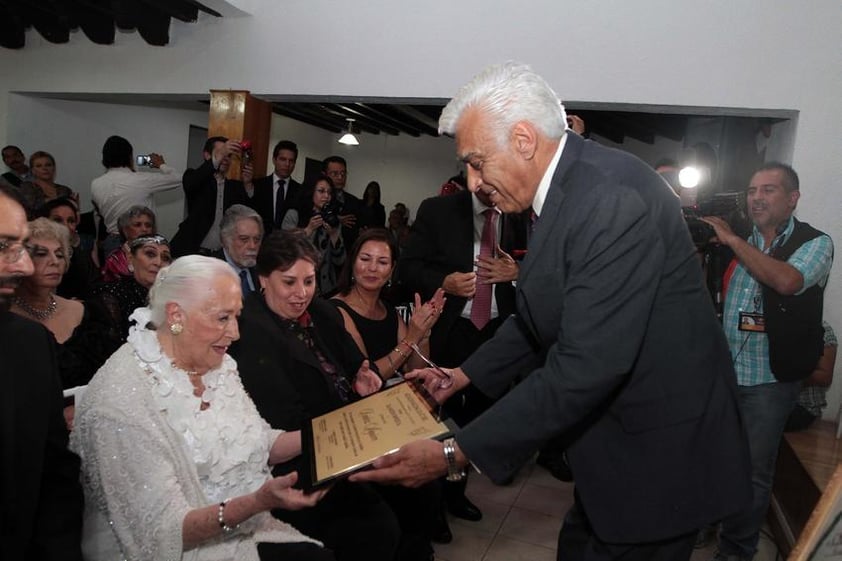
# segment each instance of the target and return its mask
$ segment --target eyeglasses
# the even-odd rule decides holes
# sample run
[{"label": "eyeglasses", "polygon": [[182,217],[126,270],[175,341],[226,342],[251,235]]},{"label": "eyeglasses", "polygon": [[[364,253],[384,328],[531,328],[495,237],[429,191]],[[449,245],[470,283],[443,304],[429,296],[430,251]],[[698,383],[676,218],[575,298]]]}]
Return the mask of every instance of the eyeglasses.
[{"label": "eyeglasses", "polygon": [[28,251],[28,246],[21,242],[9,243],[11,242],[0,241],[0,258],[4,262],[10,264],[18,262],[22,257],[24,253]]},{"label": "eyeglasses", "polygon": [[447,389],[453,385],[453,378],[452,373],[441,368],[423,354],[416,343],[409,344],[412,349],[423,362],[435,372],[440,379],[439,384],[439,389]]}]

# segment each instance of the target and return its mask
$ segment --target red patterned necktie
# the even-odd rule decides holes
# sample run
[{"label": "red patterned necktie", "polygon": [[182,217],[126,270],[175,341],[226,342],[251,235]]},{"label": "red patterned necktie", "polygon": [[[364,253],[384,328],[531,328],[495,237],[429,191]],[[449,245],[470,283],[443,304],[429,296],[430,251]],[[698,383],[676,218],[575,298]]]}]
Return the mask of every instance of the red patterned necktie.
[{"label": "red patterned necktie", "polygon": [[[471,321],[478,330],[482,330],[491,319],[491,313],[492,285],[480,283],[478,279],[471,309]],[[480,243],[479,257],[492,257],[497,244],[496,239],[496,222],[499,214],[493,209],[486,209],[483,213],[485,217]]]}]

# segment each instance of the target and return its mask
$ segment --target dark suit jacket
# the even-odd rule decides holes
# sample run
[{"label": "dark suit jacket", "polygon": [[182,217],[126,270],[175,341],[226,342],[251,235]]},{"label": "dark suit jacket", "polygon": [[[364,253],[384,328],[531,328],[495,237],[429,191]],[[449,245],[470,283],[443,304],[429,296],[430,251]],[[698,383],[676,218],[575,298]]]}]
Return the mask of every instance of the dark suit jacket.
[{"label": "dark suit jacket", "polygon": [[[207,160],[199,168],[186,170],[183,176],[183,186],[186,202],[187,215],[178,228],[177,232],[171,241],[170,248],[174,257],[198,253],[203,240],[212,226],[215,214],[217,188],[213,165],[211,160]],[[223,201],[223,211],[234,204],[244,204],[248,206],[249,200],[242,182],[226,179],[224,188]]]},{"label": "dark suit jacket", "polygon": [[290,208],[297,208],[299,198],[303,189],[302,185],[296,181],[290,178],[287,187],[282,210],[276,224],[275,219],[275,207],[273,203],[274,187],[273,181],[275,175],[270,175],[254,181],[254,193],[249,203],[245,203],[259,213],[263,221],[266,236],[277,226],[279,230],[283,217]]},{"label": "dark suit jacket", "polygon": [[[240,339],[231,346],[230,353],[237,361],[241,378],[245,388],[252,398],[260,414],[274,429],[298,430],[312,417],[326,413],[344,405],[333,387],[326,379],[314,355],[279,319],[268,307],[261,296],[253,293],[246,298],[239,322]],[[347,332],[337,309],[325,300],[314,298],[308,309],[315,326],[316,340],[321,350],[346,378],[352,381],[364,358]],[[280,469],[284,472],[291,471],[288,466]]]},{"label": "dark suit jacket", "polygon": [[[470,272],[474,270],[474,232],[472,194],[467,190],[451,195],[434,197],[425,200],[421,203],[406,246],[400,258],[399,272],[402,283],[411,294],[420,293],[423,300],[429,299],[442,284],[446,276],[454,272]],[[435,361],[439,351],[448,345],[450,331],[464,308],[468,299],[448,294],[444,310],[431,335],[431,350]],[[506,252],[526,247],[526,227],[520,215],[502,215],[500,245]],[[505,318],[515,312],[514,289],[512,283],[498,283],[495,287],[495,297],[500,317]]]},{"label": "dark suit jacket", "polygon": [[548,440],[563,434],[572,440],[567,452],[581,502],[600,540],[623,543],[655,541],[694,530],[741,508],[751,497],[748,450],[737,401],[736,384],[728,347],[703,284],[700,266],[676,197],[653,171],[637,158],[569,134],[517,282],[517,312],[462,367],[474,384],[491,397],[506,391],[519,363],[538,358],[541,365],[483,415],[457,435],[458,444],[479,468],[497,482],[512,474]]},{"label": "dark suit jacket", "polygon": [[79,478],[79,458],[67,449],[68,437],[62,411],[63,403],[53,338],[44,327],[10,312],[0,312],[0,374],[5,386],[0,395],[0,455],[3,459],[0,483],[0,558],[11,560],[82,560],[80,549],[83,499]]},{"label": "dark suit jacket", "polygon": [[346,191],[342,194],[343,200],[340,212],[340,215],[345,215],[352,214],[357,218],[356,222],[353,227],[342,226],[342,239],[349,253],[359,234],[360,230],[371,225],[371,214],[368,207],[358,197]]}]

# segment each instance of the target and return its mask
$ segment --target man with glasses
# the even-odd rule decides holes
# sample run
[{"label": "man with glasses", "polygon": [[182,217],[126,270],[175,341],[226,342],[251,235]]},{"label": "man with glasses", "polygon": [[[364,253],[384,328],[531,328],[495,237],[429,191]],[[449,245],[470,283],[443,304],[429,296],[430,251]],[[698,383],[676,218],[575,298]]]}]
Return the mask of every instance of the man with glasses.
[{"label": "man with glasses", "polygon": [[347,179],[347,164],[344,158],[334,155],[323,160],[322,171],[333,181],[336,192],[336,200],[340,206],[340,221],[342,225],[342,237],[346,248],[350,250],[359,234],[359,232],[370,224],[367,208],[359,198],[345,190]]},{"label": "man with glasses", "polygon": [[68,436],[62,412],[62,397],[53,337],[44,327],[9,311],[10,302],[20,278],[33,274],[33,266],[25,245],[29,232],[24,209],[9,191],[0,190],[0,376],[4,381],[4,391],[0,392],[0,410],[4,416],[0,428],[0,455],[4,462],[0,483],[0,518],[3,522],[0,534],[0,559],[82,560],[80,547],[83,499],[79,479],[79,458],[67,449]]}]

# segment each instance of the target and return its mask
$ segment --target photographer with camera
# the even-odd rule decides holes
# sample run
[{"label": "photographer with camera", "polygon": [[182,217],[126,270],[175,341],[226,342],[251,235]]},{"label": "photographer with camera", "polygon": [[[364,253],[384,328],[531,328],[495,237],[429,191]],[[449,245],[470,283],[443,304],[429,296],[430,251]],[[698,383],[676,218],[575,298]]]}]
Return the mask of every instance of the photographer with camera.
[{"label": "photographer with camera", "polygon": [[752,470],[753,501],[742,510],[722,521],[716,561],[742,561],[753,559],[769,503],[779,443],[787,420],[796,403],[803,380],[810,376],[822,355],[824,330],[822,326],[823,294],[832,263],[833,245],[828,235],[793,217],[800,194],[798,176],[789,165],[773,162],[764,164],[753,176],[747,190],[746,202],[753,229],[747,240],[735,233],[725,220],[710,215],[703,218],[714,230],[719,242],[734,251],[735,263],[728,269],[723,326],[730,348],[737,379],[740,405],[747,433]]},{"label": "photographer with camera", "polygon": [[323,175],[316,179],[313,184],[305,186],[300,198],[298,208],[293,208],[287,211],[281,225],[282,230],[303,229],[320,253],[321,257],[317,272],[317,281],[320,294],[326,297],[330,297],[336,288],[338,273],[346,261],[346,251],[340,224],[339,207],[336,200],[336,189],[330,177]]},{"label": "photographer with camera", "polygon": [[[179,171],[166,164],[163,157],[154,153],[134,158],[132,145],[125,138],[118,136],[110,136],[102,147],[102,164],[107,170],[105,174],[94,179],[91,184],[91,195],[93,204],[97,214],[104,223],[108,236],[101,242],[103,258],[121,246],[122,242],[118,226],[118,218],[134,206],[143,206],[155,210],[153,195],[158,192],[174,189],[181,185],[181,175]],[[147,172],[135,173],[135,166],[138,162],[141,168],[148,168]]]}]

